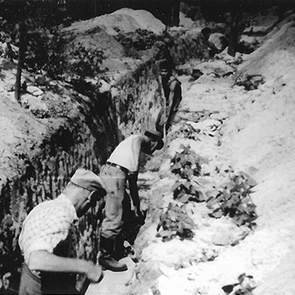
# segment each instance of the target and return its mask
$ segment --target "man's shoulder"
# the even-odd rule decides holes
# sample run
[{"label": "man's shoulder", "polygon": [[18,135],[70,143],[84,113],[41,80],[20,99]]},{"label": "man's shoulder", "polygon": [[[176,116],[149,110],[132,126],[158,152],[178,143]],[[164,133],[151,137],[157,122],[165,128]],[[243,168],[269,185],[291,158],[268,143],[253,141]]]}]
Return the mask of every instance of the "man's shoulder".
[{"label": "man's shoulder", "polygon": [[174,76],[171,76],[168,82],[168,84],[170,87],[174,87],[181,86],[181,82]]},{"label": "man's shoulder", "polygon": [[129,135],[126,139],[124,139],[125,142],[134,140],[135,138],[135,140],[140,138],[144,135],[140,134],[131,134],[133,135]]},{"label": "man's shoulder", "polygon": [[169,79],[168,83],[177,82],[177,83],[181,83],[176,76],[172,75],[171,75]]},{"label": "man's shoulder", "polygon": [[125,147],[127,145],[131,145],[135,142],[138,142],[143,140],[144,136],[143,134],[134,134],[127,137],[127,138],[122,141],[119,145],[121,147]]}]

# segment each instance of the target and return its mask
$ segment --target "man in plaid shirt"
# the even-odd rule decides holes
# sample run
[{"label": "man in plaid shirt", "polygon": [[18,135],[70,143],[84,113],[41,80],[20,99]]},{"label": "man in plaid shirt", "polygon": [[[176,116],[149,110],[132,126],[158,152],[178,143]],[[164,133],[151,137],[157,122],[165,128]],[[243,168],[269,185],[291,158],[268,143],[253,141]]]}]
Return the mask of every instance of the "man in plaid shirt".
[{"label": "man in plaid shirt", "polygon": [[25,219],[19,239],[19,244],[23,254],[24,258],[19,294],[21,295],[58,294],[79,294],[75,288],[76,282],[76,274],[84,274],[89,282],[99,282],[102,278],[102,271],[101,266],[95,264],[90,261],[83,260],[76,258],[74,229],[79,217],[85,214],[89,208],[96,205],[96,201],[100,201],[106,194],[104,186],[100,177],[88,170],[82,169],[78,169],[60,196],[55,199],[41,203],[34,208]]}]

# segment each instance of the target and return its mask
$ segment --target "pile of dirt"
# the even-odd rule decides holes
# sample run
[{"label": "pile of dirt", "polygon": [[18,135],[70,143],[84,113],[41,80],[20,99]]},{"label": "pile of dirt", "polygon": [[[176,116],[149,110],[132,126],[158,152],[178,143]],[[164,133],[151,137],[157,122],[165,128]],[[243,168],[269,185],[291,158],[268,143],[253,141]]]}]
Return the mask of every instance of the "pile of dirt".
[{"label": "pile of dirt", "polygon": [[[124,58],[124,49],[120,43],[115,40],[115,38],[107,34],[105,30],[103,25],[99,26],[96,22],[90,21],[85,21],[72,26],[63,30],[64,35],[68,42],[66,48],[66,52],[70,52],[74,50],[81,44],[86,48],[100,50],[102,51],[106,59],[111,58]],[[101,22],[105,22],[102,18]]]},{"label": "pile of dirt", "polygon": [[129,16],[136,20],[136,21],[139,25],[139,28],[145,30],[151,31],[155,33],[155,34],[159,34],[163,32],[165,28],[165,25],[159,20],[153,16],[150,12],[143,10],[135,10],[127,8],[123,8],[112,13],[111,15],[118,15]]},{"label": "pile of dirt", "polygon": [[143,10],[135,10],[126,8],[115,11],[111,14],[101,16],[88,20],[73,23],[70,27],[64,28],[63,32],[66,37],[70,41],[67,47],[71,50],[77,47],[78,44],[82,44],[87,48],[93,48],[102,50],[108,60],[114,58],[117,59],[124,58],[124,50],[121,44],[113,37],[120,32],[125,33],[135,32],[138,29],[151,31],[156,34],[162,33],[166,26],[159,20],[154,17],[150,12]]}]

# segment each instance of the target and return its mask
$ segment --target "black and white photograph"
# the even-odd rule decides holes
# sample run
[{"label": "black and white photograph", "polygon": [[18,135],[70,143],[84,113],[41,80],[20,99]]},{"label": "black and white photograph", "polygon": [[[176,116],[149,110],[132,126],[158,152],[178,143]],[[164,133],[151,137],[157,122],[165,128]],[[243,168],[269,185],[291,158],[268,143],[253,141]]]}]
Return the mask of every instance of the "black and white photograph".
[{"label": "black and white photograph", "polygon": [[0,0],[0,295],[78,294],[83,295],[295,295],[295,114],[295,0]]}]

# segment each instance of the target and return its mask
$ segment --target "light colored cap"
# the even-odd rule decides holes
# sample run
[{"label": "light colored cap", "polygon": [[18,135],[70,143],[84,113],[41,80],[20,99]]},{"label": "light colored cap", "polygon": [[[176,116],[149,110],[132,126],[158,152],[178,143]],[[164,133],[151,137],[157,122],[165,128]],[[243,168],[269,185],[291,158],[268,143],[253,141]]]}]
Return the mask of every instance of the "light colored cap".
[{"label": "light colored cap", "polygon": [[92,171],[81,168],[79,168],[71,178],[71,182],[81,187],[90,191],[100,191],[106,195],[106,191],[103,183],[100,177],[94,173]]}]

